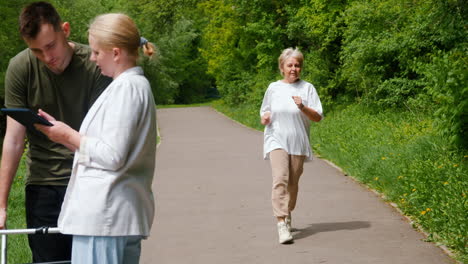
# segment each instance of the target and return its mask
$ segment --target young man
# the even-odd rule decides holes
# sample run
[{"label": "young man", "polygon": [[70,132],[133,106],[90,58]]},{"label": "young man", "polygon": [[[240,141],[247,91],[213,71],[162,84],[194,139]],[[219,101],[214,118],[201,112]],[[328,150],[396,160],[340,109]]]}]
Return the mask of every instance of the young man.
[{"label": "young man", "polygon": [[[28,47],[10,60],[5,79],[5,107],[10,108],[29,108],[36,112],[40,108],[78,130],[84,117],[94,101],[112,80],[102,76],[95,64],[89,60],[91,52],[88,46],[66,40],[70,34],[70,26],[68,22],[63,22],[53,6],[45,2],[35,2],[25,7],[19,16],[20,33]],[[44,226],[55,227],[71,172],[73,153],[61,145],[48,140],[45,136],[28,130],[9,116],[4,140],[2,160],[0,166],[0,229],[5,228],[8,199],[11,186],[24,150],[25,137],[28,137],[26,196],[26,220],[28,228],[35,228]],[[29,235],[29,243],[33,257],[33,262],[44,262],[70,260],[71,254],[71,236],[57,235]]]}]

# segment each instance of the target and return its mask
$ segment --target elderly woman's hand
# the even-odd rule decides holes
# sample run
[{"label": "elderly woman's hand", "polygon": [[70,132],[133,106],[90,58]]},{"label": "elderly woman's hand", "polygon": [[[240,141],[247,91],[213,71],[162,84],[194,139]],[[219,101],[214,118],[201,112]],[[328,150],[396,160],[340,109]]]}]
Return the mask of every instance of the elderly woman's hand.
[{"label": "elderly woman's hand", "polygon": [[265,112],[261,118],[261,124],[263,125],[267,125],[271,123],[271,112]]},{"label": "elderly woman's hand", "polygon": [[302,98],[299,96],[292,96],[292,98],[294,101],[294,102],[300,110],[302,110],[304,106],[302,102]]}]

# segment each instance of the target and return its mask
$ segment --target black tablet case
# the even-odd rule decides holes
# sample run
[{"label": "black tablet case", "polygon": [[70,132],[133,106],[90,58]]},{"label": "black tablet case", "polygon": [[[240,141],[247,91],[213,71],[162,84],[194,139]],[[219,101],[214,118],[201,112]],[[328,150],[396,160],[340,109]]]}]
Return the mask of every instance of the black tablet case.
[{"label": "black tablet case", "polygon": [[38,115],[30,109],[24,108],[2,108],[0,111],[14,119],[20,123],[32,132],[40,135],[44,135],[34,128],[34,124],[38,123],[39,124],[47,125],[48,126],[52,126],[52,124],[48,121],[42,117]]}]

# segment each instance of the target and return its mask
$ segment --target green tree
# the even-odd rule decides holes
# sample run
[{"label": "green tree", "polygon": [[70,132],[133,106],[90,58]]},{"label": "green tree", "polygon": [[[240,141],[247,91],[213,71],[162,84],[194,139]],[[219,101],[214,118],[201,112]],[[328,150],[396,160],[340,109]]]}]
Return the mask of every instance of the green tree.
[{"label": "green tree", "polygon": [[[0,101],[3,108],[4,102],[4,83],[6,70],[10,59],[27,46],[23,42],[18,31],[18,18],[21,8],[33,0],[4,0],[0,2],[0,42],[2,46],[0,50]],[[0,117],[0,139],[2,139],[5,132],[6,124],[6,118],[2,114]]]},{"label": "green tree", "polygon": [[197,1],[193,0],[164,1],[160,0],[151,1],[143,0],[138,0],[121,4],[135,20],[140,29],[142,35],[157,46],[157,53],[154,60],[144,62],[146,74],[150,79],[157,104],[180,103],[191,103],[203,101],[207,96],[208,92],[212,86],[212,80],[207,74],[207,64],[200,54],[199,47],[202,23],[202,19],[197,12],[193,12],[197,7]]},{"label": "green tree", "polygon": [[343,94],[345,90],[345,86],[336,80],[337,71],[341,65],[338,54],[341,50],[343,33],[345,26],[343,14],[351,0],[316,0],[314,1],[300,1],[299,6],[288,6],[287,11],[290,18],[287,27],[287,33],[290,39],[296,39],[299,47],[303,50],[306,59],[303,76],[317,86],[325,104],[329,104],[329,102],[336,99],[339,94]]}]

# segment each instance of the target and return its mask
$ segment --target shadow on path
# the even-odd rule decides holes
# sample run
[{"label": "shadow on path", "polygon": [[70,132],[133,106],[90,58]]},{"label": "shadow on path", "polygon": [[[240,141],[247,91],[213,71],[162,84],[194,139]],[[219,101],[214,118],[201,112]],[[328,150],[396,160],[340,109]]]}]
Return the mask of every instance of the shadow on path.
[{"label": "shadow on path", "polygon": [[294,236],[295,239],[302,239],[318,233],[325,232],[330,232],[342,230],[353,230],[365,228],[370,228],[371,226],[370,222],[364,221],[352,221],[348,222],[341,222],[325,223],[321,223],[309,224],[309,226],[301,229],[297,228],[293,228]]}]

